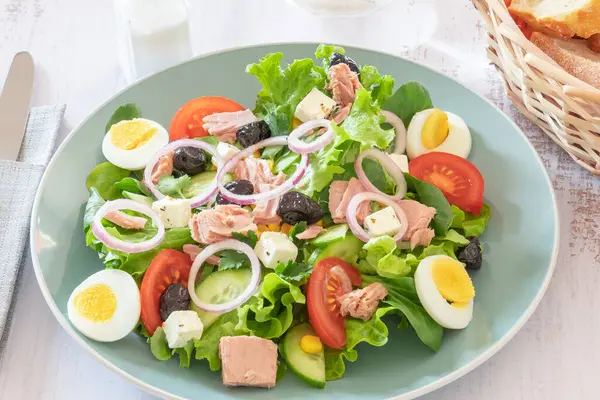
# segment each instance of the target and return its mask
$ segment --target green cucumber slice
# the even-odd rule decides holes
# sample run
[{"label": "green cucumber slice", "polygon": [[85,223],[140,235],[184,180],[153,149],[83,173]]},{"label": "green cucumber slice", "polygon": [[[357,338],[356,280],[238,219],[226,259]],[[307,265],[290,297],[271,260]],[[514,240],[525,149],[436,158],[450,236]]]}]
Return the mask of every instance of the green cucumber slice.
[{"label": "green cucumber slice", "polygon": [[126,191],[121,192],[125,198],[132,200],[145,205],[151,208],[153,203],[152,199],[144,195],[134,193]]},{"label": "green cucumber slice", "polygon": [[300,345],[301,339],[306,335],[311,335],[316,336],[310,324],[305,323],[293,327],[285,336],[280,346],[280,352],[287,364],[290,370],[307,383],[318,388],[324,388],[326,383],[325,372],[325,360],[323,351],[317,354],[310,354],[305,352]]},{"label": "green cucumber slice", "polygon": [[339,225],[335,225],[328,228],[320,234],[315,238],[313,239],[312,244],[319,248],[323,248],[335,242],[343,240],[345,238],[348,231],[348,224],[341,224]]},{"label": "green cucumber slice", "polygon": [[357,262],[359,254],[364,245],[363,242],[352,234],[346,234],[346,237],[343,239],[328,245],[323,251],[321,251],[315,261],[315,264],[324,259],[330,257],[337,257],[351,264],[355,264]]}]

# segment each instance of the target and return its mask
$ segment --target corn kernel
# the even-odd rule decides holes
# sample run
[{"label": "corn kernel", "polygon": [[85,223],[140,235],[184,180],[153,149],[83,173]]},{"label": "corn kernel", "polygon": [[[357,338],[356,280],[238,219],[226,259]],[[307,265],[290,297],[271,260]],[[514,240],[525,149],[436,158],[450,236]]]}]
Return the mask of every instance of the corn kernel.
[{"label": "corn kernel", "polygon": [[216,171],[217,169],[218,168],[214,165],[211,165],[210,170],[212,171]]},{"label": "corn kernel", "polygon": [[275,232],[279,232],[281,228],[279,224],[268,224],[267,226],[269,231]]},{"label": "corn kernel", "polygon": [[269,230],[267,225],[259,224],[258,227],[258,231],[260,232],[264,232]]},{"label": "corn kernel", "polygon": [[262,153],[258,150],[254,152],[253,155],[256,158],[260,158],[261,154]]},{"label": "corn kernel", "polygon": [[294,118],[292,122],[292,129],[294,129],[301,125],[302,123],[302,121],[296,118]]},{"label": "corn kernel", "polygon": [[316,221],[316,225],[321,226],[322,228],[323,224],[323,220],[322,219],[320,220],[317,222]]},{"label": "corn kernel", "polygon": [[300,345],[303,351],[309,354],[320,354],[323,350],[323,346],[320,340],[317,336],[310,335],[306,335],[301,338]]},{"label": "corn kernel", "polygon": [[281,227],[281,233],[283,233],[288,236],[293,226],[289,224],[285,223],[283,223]]},{"label": "corn kernel", "polygon": [[258,231],[256,235],[258,239],[260,239],[263,232],[259,231]]}]

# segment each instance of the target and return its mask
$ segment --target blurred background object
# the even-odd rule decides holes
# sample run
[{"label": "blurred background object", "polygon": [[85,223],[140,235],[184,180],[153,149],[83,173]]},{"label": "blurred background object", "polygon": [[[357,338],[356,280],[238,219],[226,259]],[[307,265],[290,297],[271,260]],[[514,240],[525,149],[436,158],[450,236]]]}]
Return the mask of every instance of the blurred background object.
[{"label": "blurred background object", "polygon": [[287,0],[291,3],[313,14],[323,16],[358,16],[375,10],[391,2],[393,0]]}]

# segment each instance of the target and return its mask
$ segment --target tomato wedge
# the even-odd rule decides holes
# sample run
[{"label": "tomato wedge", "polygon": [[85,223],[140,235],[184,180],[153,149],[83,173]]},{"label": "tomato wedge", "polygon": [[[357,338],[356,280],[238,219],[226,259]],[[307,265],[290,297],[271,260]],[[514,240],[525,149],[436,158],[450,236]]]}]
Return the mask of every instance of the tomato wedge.
[{"label": "tomato wedge", "polygon": [[410,174],[421,180],[432,184],[439,188],[450,203],[465,211],[476,214],[480,213],[483,207],[484,179],[478,169],[469,161],[461,157],[452,154],[441,152],[430,152],[417,157],[410,161],[409,166]]},{"label": "tomato wedge", "polygon": [[182,139],[208,136],[209,134],[202,126],[203,124],[202,119],[207,116],[215,113],[243,111],[245,107],[227,98],[218,96],[206,96],[194,99],[184,104],[175,114],[172,120],[169,131],[171,141]]},{"label": "tomato wedge", "polygon": [[318,337],[328,346],[332,348],[341,349],[346,343],[346,336],[344,319],[341,315],[336,298],[351,291],[353,286],[362,286],[362,278],[359,271],[351,265],[338,258],[332,257],[323,259],[315,266],[307,285],[307,305],[310,323]]},{"label": "tomato wedge", "polygon": [[175,283],[179,283],[187,287],[188,279],[192,263],[188,254],[172,249],[166,249],[157,254],[146,271],[142,281],[140,289],[141,303],[141,319],[144,326],[149,334],[153,335],[155,330],[162,325],[162,321],[159,310],[160,302],[160,297],[169,285]]}]

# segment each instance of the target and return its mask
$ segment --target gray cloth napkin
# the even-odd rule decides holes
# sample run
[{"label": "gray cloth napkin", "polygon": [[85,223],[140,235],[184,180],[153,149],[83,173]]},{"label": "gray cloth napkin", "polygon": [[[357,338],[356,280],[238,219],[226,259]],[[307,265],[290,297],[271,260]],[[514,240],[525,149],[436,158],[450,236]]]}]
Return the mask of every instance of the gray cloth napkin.
[{"label": "gray cloth napkin", "polygon": [[19,272],[26,259],[23,255],[28,247],[27,242],[29,230],[29,223],[33,200],[41,177],[54,150],[56,140],[64,115],[65,105],[37,107],[30,110],[26,131],[17,161],[0,160],[0,357],[2,354],[9,330],[12,315],[13,297],[16,293],[15,288],[18,284]]}]

